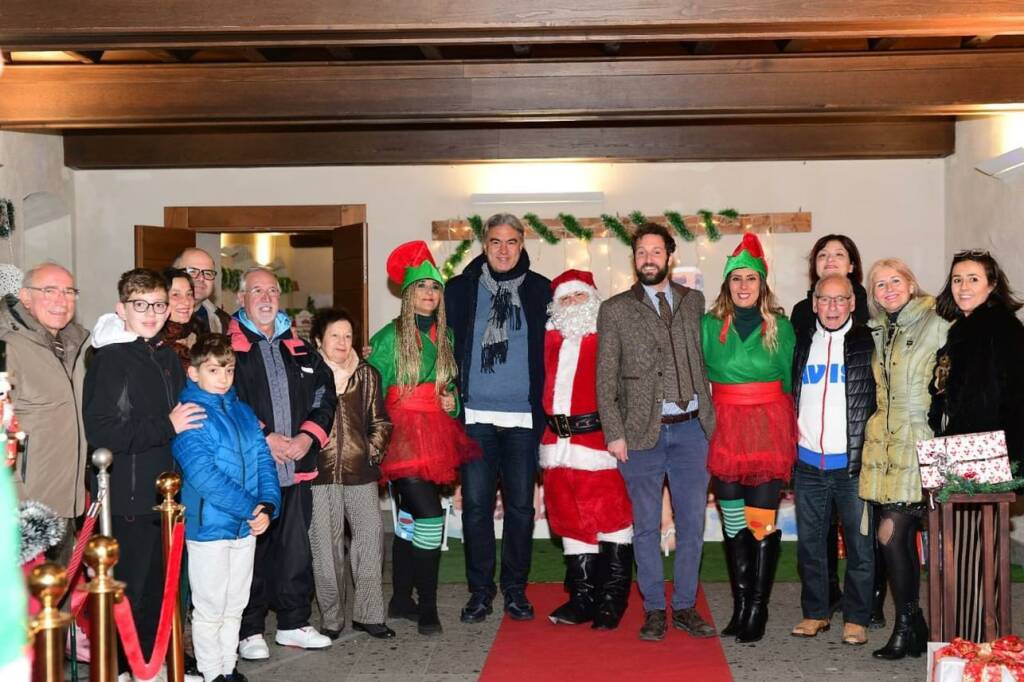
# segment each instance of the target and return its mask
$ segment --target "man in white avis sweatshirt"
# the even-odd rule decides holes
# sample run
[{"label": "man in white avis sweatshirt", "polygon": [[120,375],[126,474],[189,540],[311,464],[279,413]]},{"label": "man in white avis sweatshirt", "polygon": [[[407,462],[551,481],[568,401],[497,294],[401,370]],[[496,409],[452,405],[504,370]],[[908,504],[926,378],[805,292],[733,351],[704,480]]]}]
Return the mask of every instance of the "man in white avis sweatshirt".
[{"label": "man in white avis sweatshirt", "polygon": [[871,364],[873,343],[869,330],[855,323],[852,313],[856,304],[849,279],[832,275],[818,281],[813,292],[813,309],[817,318],[812,334],[798,337],[794,357],[794,394],[798,412],[799,434],[798,458],[794,478],[798,531],[798,567],[802,582],[801,605],[804,619],[791,631],[794,636],[813,637],[829,628],[832,615],[829,605],[826,541],[832,505],[836,505],[844,534],[847,556],[842,608],[844,625],[842,643],[862,646],[866,641],[872,601],[874,563],[873,526],[870,508],[857,494],[865,423],[876,407],[875,387]]}]

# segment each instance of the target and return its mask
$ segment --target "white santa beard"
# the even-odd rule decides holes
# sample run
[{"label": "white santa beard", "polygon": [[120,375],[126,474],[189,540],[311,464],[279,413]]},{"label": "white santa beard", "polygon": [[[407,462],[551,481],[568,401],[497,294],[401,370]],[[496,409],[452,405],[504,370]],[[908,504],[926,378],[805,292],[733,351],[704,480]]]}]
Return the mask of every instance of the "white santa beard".
[{"label": "white santa beard", "polygon": [[596,324],[600,303],[596,296],[589,296],[586,302],[570,305],[561,305],[556,301],[552,304],[552,308],[549,323],[550,328],[558,330],[567,339],[573,338],[579,339],[587,334],[596,332]]}]

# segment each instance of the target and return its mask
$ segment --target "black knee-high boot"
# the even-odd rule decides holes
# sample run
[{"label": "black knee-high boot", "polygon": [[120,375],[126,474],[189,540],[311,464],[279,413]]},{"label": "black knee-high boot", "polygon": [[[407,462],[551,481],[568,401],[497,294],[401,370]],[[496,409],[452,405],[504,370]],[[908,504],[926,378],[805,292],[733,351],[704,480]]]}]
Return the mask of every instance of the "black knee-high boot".
[{"label": "black knee-high boot", "polygon": [[768,606],[773,585],[781,547],[781,531],[776,531],[769,534],[761,541],[754,541],[753,552],[754,578],[750,601],[744,613],[740,630],[737,634],[736,641],[742,643],[756,642],[762,639],[768,618]]},{"label": "black knee-high boot", "polygon": [[413,573],[412,542],[396,536],[393,541],[392,552],[393,593],[388,606],[388,617],[395,619],[405,619],[417,622],[419,617],[418,607],[412,596],[413,586]]},{"label": "black knee-high boot", "polygon": [[565,583],[570,599],[550,614],[549,619],[552,623],[575,625],[592,621],[594,616],[599,555],[592,553],[566,555],[566,574]]},{"label": "black knee-high boot", "polygon": [[746,609],[752,592],[754,572],[753,549],[755,541],[748,527],[744,529],[734,537],[725,537],[724,544],[731,590],[733,598],[733,613],[727,625],[720,632],[721,636],[736,636],[739,632],[744,612]]},{"label": "black knee-high boot", "polygon": [[608,542],[599,542],[600,580],[597,591],[596,606],[592,627],[599,630],[611,630],[617,627],[625,612],[632,583],[633,561],[633,545]]},{"label": "black knee-high boot", "polygon": [[423,635],[434,635],[441,634],[442,627],[438,617],[436,600],[438,585],[438,577],[440,558],[440,548],[427,550],[412,546],[413,567],[413,578],[419,602],[418,611],[418,632]]}]

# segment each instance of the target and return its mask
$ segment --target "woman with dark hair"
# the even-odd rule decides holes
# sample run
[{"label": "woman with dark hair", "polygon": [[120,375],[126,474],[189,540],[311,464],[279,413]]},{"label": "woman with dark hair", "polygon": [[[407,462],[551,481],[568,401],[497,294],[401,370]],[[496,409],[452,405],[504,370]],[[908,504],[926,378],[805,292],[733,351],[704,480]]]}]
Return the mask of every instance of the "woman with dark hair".
[{"label": "woman with dark hair", "polygon": [[193,313],[195,306],[194,283],[190,275],[183,269],[171,267],[163,270],[162,275],[167,280],[169,309],[170,314],[163,328],[163,337],[177,355],[185,371],[190,365],[190,350],[198,337],[193,322]]},{"label": "woman with dark hair", "polygon": [[[453,483],[460,464],[481,454],[477,446],[454,418],[461,410],[455,383],[457,369],[453,352],[453,334],[447,326],[443,292],[444,281],[424,241],[412,241],[399,246],[387,257],[388,278],[401,288],[401,315],[377,332],[369,342],[372,349],[369,361],[380,372],[387,410],[395,427],[382,463],[383,480],[389,481],[403,527],[413,526],[405,538],[396,533],[393,548],[393,595],[388,608],[389,617],[416,620],[421,635],[437,635],[443,631],[435,608],[444,519],[440,501],[440,486]],[[414,586],[420,603],[411,599]]]},{"label": "woman with dark hair", "polygon": [[870,323],[875,349],[872,365],[875,377],[877,409],[867,422],[859,483],[860,498],[875,503],[878,521],[876,534],[895,607],[895,625],[887,644],[872,655],[881,659],[899,659],[909,655],[918,657],[927,649],[928,629],[919,605],[920,569],[916,538],[926,511],[915,442],[934,437],[928,422],[929,398],[928,385],[932,377],[937,350],[945,343],[948,324],[935,313],[935,299],[923,292],[909,267],[900,259],[888,258],[875,263],[868,276],[875,316]]},{"label": "woman with dark hair", "polygon": [[[850,237],[840,234],[827,234],[817,240],[808,254],[809,281],[810,285],[807,297],[794,305],[790,317],[797,339],[806,339],[814,333],[816,316],[813,311],[813,292],[818,280],[829,275],[840,275],[848,278],[851,283],[855,300],[852,316],[856,325],[865,325],[869,317],[867,293],[862,284],[863,272],[859,249]],[[838,576],[838,516],[833,508],[827,541],[830,615],[840,608],[842,599]],[[876,560],[871,619],[869,628],[886,627],[883,608],[885,597],[885,573],[884,562]]]},{"label": "woman with dark hair", "polygon": [[[938,351],[938,359],[930,388],[932,399],[929,421],[936,435],[946,436],[1000,430],[1004,431],[1010,460],[1019,464],[1024,456],[1024,336],[1024,326],[1014,313],[1023,305],[1012,293],[1006,277],[995,259],[986,251],[962,251],[954,255],[944,288],[937,298],[937,313],[952,323],[945,346]],[[983,635],[983,629],[981,517],[979,508],[962,507],[955,510],[953,537],[958,588],[954,636],[979,642]],[[1010,624],[1001,624],[1003,630]]]},{"label": "woman with dark hair", "polygon": [[[350,563],[355,587],[352,620],[353,629],[364,631],[377,638],[388,639],[396,634],[385,624],[382,588],[382,527],[378,496],[379,465],[391,434],[391,424],[385,411],[379,372],[360,358],[354,347],[357,332],[354,319],[344,310],[330,309],[317,312],[312,322],[311,337],[326,364],[332,370],[338,399],[336,414],[329,441],[318,453],[317,476],[312,481],[312,516],[309,530],[316,598],[322,615],[322,633],[335,640],[344,627],[344,601],[346,564]],[[345,556],[345,521],[351,529],[351,542],[348,563]]]},{"label": "woman with dark hair", "polygon": [[856,323],[866,324],[869,316],[868,309],[867,293],[862,284],[863,276],[861,260],[858,248],[851,238],[840,234],[829,234],[817,239],[808,256],[810,286],[806,298],[796,303],[791,312],[790,319],[797,337],[814,332],[816,319],[812,308],[813,290],[819,279],[827,275],[838,274],[849,278],[853,286],[855,301],[853,316]]},{"label": "woman with dark hair", "polygon": [[722,288],[710,311],[702,319],[702,344],[717,422],[709,444],[708,469],[721,511],[734,605],[732,618],[720,634],[735,635],[737,642],[758,642],[763,636],[768,616],[768,604],[780,551],[781,531],[777,530],[776,519],[782,486],[790,479],[796,456],[797,430],[791,387],[795,338],[793,329],[767,284],[767,264],[758,237],[748,232],[726,263]]}]

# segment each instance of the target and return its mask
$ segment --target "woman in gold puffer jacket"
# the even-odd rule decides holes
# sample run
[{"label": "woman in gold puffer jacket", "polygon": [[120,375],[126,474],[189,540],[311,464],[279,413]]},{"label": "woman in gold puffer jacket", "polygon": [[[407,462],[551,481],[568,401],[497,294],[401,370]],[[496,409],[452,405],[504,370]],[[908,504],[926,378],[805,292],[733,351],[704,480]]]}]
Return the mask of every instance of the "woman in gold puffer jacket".
[{"label": "woman in gold puffer jacket", "polygon": [[880,260],[871,268],[868,279],[871,301],[877,315],[870,323],[875,343],[873,367],[877,389],[877,409],[867,423],[859,485],[860,497],[875,504],[878,521],[878,541],[885,563],[896,611],[895,628],[886,646],[872,653],[876,658],[899,659],[907,655],[920,656],[926,648],[928,639],[927,627],[918,603],[920,575],[916,539],[925,511],[915,444],[919,440],[931,438],[933,434],[928,424],[928,413],[931,399],[928,388],[936,361],[936,351],[945,344],[948,323],[936,314],[934,298],[923,293],[909,267],[898,258]]}]

